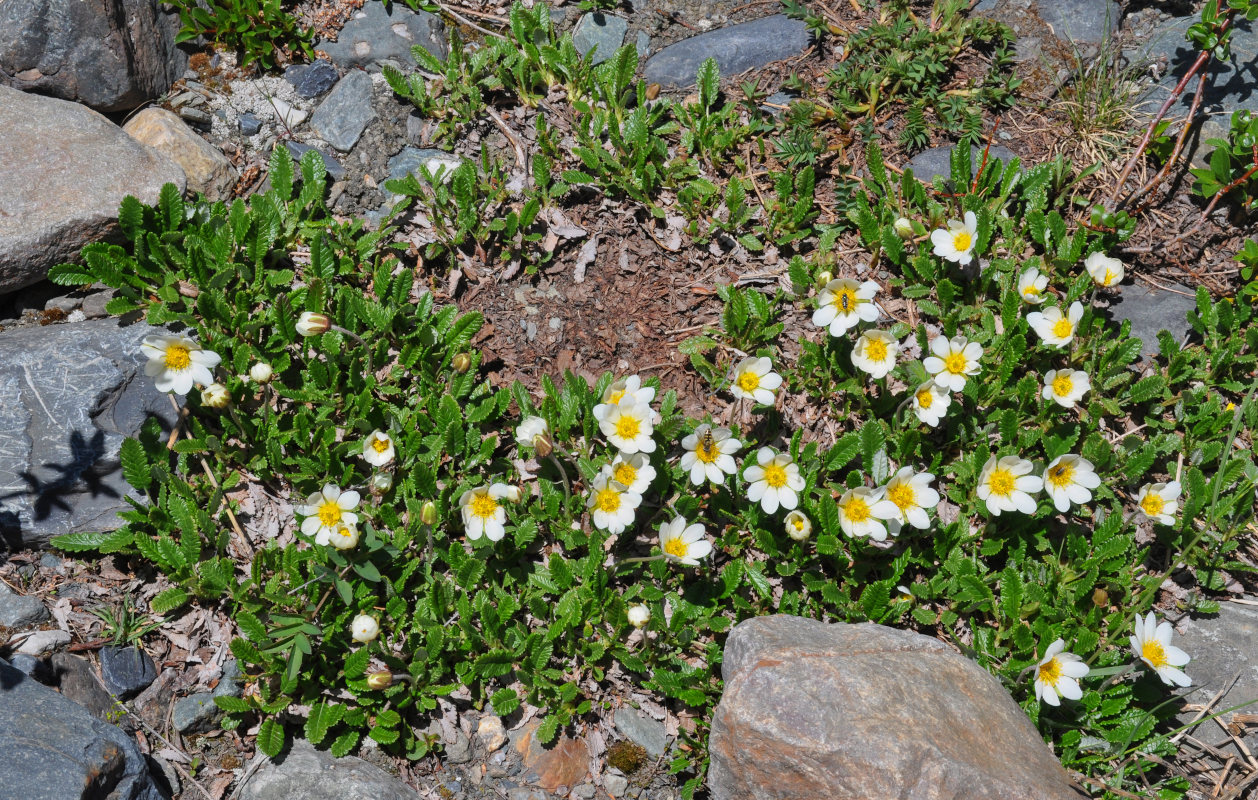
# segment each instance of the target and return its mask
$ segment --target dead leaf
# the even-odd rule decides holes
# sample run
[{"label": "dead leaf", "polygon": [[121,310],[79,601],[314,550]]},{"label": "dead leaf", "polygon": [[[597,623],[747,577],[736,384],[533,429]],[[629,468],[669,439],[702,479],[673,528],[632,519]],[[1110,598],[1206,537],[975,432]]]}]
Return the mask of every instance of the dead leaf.
[{"label": "dead leaf", "polygon": [[597,254],[598,235],[594,235],[583,245],[574,264],[573,279],[575,283],[581,283],[585,280],[586,269],[594,260]]}]

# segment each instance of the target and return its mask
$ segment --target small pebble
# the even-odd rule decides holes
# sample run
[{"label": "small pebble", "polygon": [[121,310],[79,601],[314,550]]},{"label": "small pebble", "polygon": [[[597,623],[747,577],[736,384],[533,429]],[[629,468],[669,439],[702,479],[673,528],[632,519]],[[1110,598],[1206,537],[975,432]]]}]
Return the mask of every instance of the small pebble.
[{"label": "small pebble", "polygon": [[490,715],[481,718],[478,724],[477,735],[487,752],[492,753],[501,748],[508,741],[501,719],[496,716]]}]

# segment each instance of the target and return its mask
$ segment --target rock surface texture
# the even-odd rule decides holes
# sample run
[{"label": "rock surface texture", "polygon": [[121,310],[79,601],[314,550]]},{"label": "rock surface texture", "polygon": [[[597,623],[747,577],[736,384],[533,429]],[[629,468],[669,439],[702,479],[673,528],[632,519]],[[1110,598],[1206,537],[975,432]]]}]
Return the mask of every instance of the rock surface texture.
[{"label": "rock surface texture", "polygon": [[709,785],[714,800],[816,800],[862,800],[866,798],[923,800],[1080,800],[1065,773],[1027,718],[994,677],[936,640],[872,624],[830,624],[784,615],[754,618],[735,626],[728,639],[722,669],[726,689],[712,722]]},{"label": "rock surface texture", "polygon": [[0,332],[0,548],[42,547],[55,535],[78,531],[115,530],[119,525],[116,512],[129,507],[123,497],[129,489],[120,472],[118,454],[123,438],[135,435],[147,417],[154,413],[170,424],[175,416],[170,401],[143,373],[142,338],[158,329],[142,324],[121,327],[112,319],[54,326],[21,328]]},{"label": "rock surface texture", "polygon": [[241,800],[393,800],[414,800],[416,792],[375,766],[355,757],[335,758],[328,752],[318,750],[304,740],[297,740],[282,760],[262,766],[244,786],[240,793]]},{"label": "rock surface texture", "polygon": [[211,200],[229,199],[238,175],[230,161],[221,151],[189,128],[177,114],[162,108],[151,107],[143,110],[124,125],[123,130],[137,140],[168,157],[181,168],[186,178],[187,189],[192,192],[203,193]]},{"label": "rock surface texture", "polygon": [[649,58],[643,69],[645,81],[672,87],[684,87],[694,84],[699,66],[709,57],[716,59],[722,79],[780,60],[799,55],[809,46],[811,39],[805,23],[782,15],[775,15],[701,34],[670,45]]},{"label": "rock surface texture", "polygon": [[[1258,608],[1224,601],[1217,616],[1187,618],[1178,629],[1183,638],[1175,643],[1193,658],[1184,669],[1191,677],[1201,703],[1209,701],[1221,690],[1228,689],[1211,707],[1210,713],[1258,701]],[[1236,746],[1235,740],[1219,724],[1232,722],[1232,714],[1225,714],[1217,721],[1203,721],[1189,733],[1196,738],[1239,760],[1246,757]],[[1251,753],[1258,749],[1258,731],[1249,725],[1239,725],[1239,736]],[[1195,712],[1186,712],[1180,715],[1178,724],[1188,724],[1200,716]],[[1252,713],[1253,705],[1238,709],[1239,714]]]},{"label": "rock surface texture", "polygon": [[[0,182],[0,294],[43,280],[51,266],[76,257],[84,244],[104,238],[115,230],[118,205],[128,193],[147,203],[155,203],[162,184],[172,182],[184,189],[184,173],[175,163],[133,139],[103,116],[79,104],[31,94],[0,86],[0,165],[4,165],[4,180]],[[0,6],[0,11],[8,9],[8,0]]]},{"label": "rock surface texture", "polygon": [[184,73],[188,58],[174,43],[180,17],[157,0],[5,0],[0,3],[0,83],[25,91],[32,91],[82,103],[100,112],[127,111],[161,95]]},{"label": "rock surface texture", "polygon": [[444,23],[435,15],[422,11],[411,11],[401,4],[393,4],[387,9],[382,2],[367,2],[346,24],[340,32],[335,42],[323,41],[316,43],[316,48],[326,53],[334,63],[344,68],[366,67],[378,70],[381,61],[393,61],[408,69],[416,67],[410,49],[417,44],[443,60],[447,54],[447,48]]}]

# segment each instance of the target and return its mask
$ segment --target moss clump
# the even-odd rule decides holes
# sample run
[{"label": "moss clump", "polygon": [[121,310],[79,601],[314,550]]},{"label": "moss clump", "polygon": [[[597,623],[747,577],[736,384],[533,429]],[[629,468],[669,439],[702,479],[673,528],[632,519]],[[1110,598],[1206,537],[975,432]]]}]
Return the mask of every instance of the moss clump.
[{"label": "moss clump", "polygon": [[615,767],[626,775],[630,775],[642,767],[647,758],[647,752],[640,746],[626,740],[612,744],[608,749],[607,762],[610,767]]}]

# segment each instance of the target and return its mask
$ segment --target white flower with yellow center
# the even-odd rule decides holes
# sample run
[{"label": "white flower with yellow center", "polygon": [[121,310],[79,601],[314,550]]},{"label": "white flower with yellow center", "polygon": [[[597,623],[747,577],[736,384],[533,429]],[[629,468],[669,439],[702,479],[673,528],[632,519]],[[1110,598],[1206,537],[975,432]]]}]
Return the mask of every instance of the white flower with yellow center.
[{"label": "white flower with yellow center", "polygon": [[512,488],[502,483],[494,483],[467,490],[461,496],[459,502],[460,510],[465,530],[470,540],[477,540],[484,536],[492,542],[500,541],[505,535],[505,526],[506,518],[505,509],[501,501],[510,497]]},{"label": "white flower with yellow center", "polygon": [[617,454],[612,463],[604,468],[614,481],[624,486],[632,493],[642,495],[656,476],[656,470],[650,463],[649,458],[646,454],[640,453],[629,454],[621,452]]},{"label": "white flower with yellow center", "polygon": [[599,423],[601,431],[611,444],[620,451],[626,453],[652,453],[657,446],[652,438],[653,432],[652,411],[650,407],[637,402],[632,397],[627,395],[608,409]]},{"label": "white flower with yellow center", "polygon": [[1052,346],[1066,346],[1073,340],[1077,327],[1083,313],[1083,305],[1077,301],[1070,306],[1067,314],[1056,306],[1049,307],[1043,312],[1033,312],[1027,315],[1027,322],[1045,344]]},{"label": "white flower with yellow center", "polygon": [[981,369],[980,362],[983,352],[982,346],[975,342],[969,342],[965,336],[955,336],[950,339],[940,336],[929,342],[932,355],[923,360],[923,364],[926,370],[940,386],[951,391],[958,392],[963,390],[968,377],[977,375]]},{"label": "white flower with yellow center", "polygon": [[703,526],[697,523],[687,526],[686,520],[678,515],[672,521],[661,526],[659,536],[660,547],[667,560],[689,566],[698,566],[699,560],[708,556],[713,550],[711,543],[707,540]]},{"label": "white flower with yellow center", "polygon": [[1122,281],[1125,275],[1125,267],[1121,260],[1103,254],[1099,252],[1095,252],[1088,255],[1085,261],[1085,268],[1094,281],[1099,287],[1108,288],[1115,286]]},{"label": "white flower with yellow center", "polygon": [[830,335],[836,337],[840,336],[860,322],[873,322],[877,320],[880,312],[873,301],[879,288],[878,284],[872,281],[860,283],[851,279],[835,279],[826,284],[818,296],[818,306],[811,318],[813,325],[820,327],[828,327]]},{"label": "white flower with yellow center", "polygon": [[1006,511],[1017,511],[1027,514],[1033,514],[1038,506],[1031,494],[1039,492],[1044,484],[1040,477],[1028,474],[1033,470],[1033,464],[1016,456],[1006,456],[998,459],[992,455],[981,472],[977,492],[978,499],[984,500],[990,513],[997,516]]},{"label": "white flower with yellow center", "polygon": [[1017,290],[1022,301],[1031,305],[1041,305],[1045,299],[1044,291],[1047,287],[1048,277],[1044,275],[1035,267],[1030,267],[1020,275],[1017,285]]},{"label": "white flower with yellow center", "polygon": [[353,640],[362,643],[368,643],[374,640],[378,635],[380,630],[378,622],[374,617],[364,614],[359,614],[353,620],[351,624],[351,632]]},{"label": "white flower with yellow center", "polygon": [[932,379],[922,384],[915,390],[912,400],[912,409],[920,421],[932,427],[937,427],[944,417],[951,402],[951,397],[946,388],[939,385],[936,381]]},{"label": "white flower with yellow center", "polygon": [[328,544],[334,548],[340,550],[348,550],[354,548],[359,541],[359,534],[355,525],[343,524],[337,527],[329,536]]},{"label": "white flower with yellow center", "polygon": [[929,472],[915,473],[911,467],[906,466],[900,468],[883,489],[883,498],[871,509],[874,516],[886,522],[891,535],[897,536],[903,524],[908,524],[919,529],[929,529],[930,521],[927,511],[936,507],[940,500],[939,493],[930,485],[936,477]]},{"label": "white flower with yellow center", "polygon": [[1090,389],[1090,379],[1085,371],[1065,369],[1063,370],[1049,370],[1044,376],[1044,386],[1041,394],[1045,400],[1050,400],[1066,408],[1074,408],[1077,404]]},{"label": "white flower with yellow center", "polygon": [[[600,403],[595,405],[592,412],[596,420],[601,422],[610,410],[627,397],[648,408],[655,398],[655,388],[642,386],[641,379],[639,375],[632,375],[614,381],[602,394]],[[657,424],[660,420],[658,412],[652,411],[652,424]]]},{"label": "white flower with yellow center", "polygon": [[1071,505],[1080,505],[1090,502],[1092,498],[1091,490],[1099,487],[1101,481],[1094,471],[1094,464],[1078,455],[1065,454],[1057,457],[1047,466],[1043,474],[1043,486],[1045,491],[1052,500],[1056,509],[1063,513],[1069,511]]},{"label": "white flower with yellow center", "polygon": [[776,391],[783,383],[780,375],[772,371],[772,363],[768,357],[748,357],[738,364],[734,371],[730,391],[736,398],[750,400],[761,405],[773,405]]},{"label": "white flower with yellow center", "polygon": [[963,221],[949,220],[947,229],[935,229],[930,236],[935,255],[963,266],[967,265],[973,260],[973,252],[977,239],[977,220],[973,211],[966,211],[963,216]]},{"label": "white flower with yellow center", "polygon": [[802,491],[806,482],[788,453],[775,453],[771,447],[761,447],[756,456],[757,463],[745,468],[743,476],[748,483],[747,494],[749,500],[760,503],[765,513],[772,514],[780,507],[790,510],[796,508],[798,501],[798,492]]},{"label": "white flower with yellow center", "polygon": [[812,524],[808,517],[798,510],[792,510],[785,516],[784,525],[787,534],[792,540],[799,541],[805,541],[809,538],[812,528]]},{"label": "white flower with yellow center", "polygon": [[838,501],[838,511],[840,526],[843,532],[852,537],[868,537],[875,541],[885,541],[888,534],[886,526],[873,514],[873,509],[882,499],[882,490],[859,487],[845,492]]},{"label": "white flower with yellow center", "polygon": [[1034,689],[1037,700],[1052,706],[1060,705],[1060,697],[1076,701],[1083,696],[1078,680],[1088,675],[1091,670],[1080,657],[1072,653],[1064,651],[1064,640],[1059,638],[1049,645],[1042,660],[1037,665],[1034,680]]},{"label": "white flower with yellow center", "polygon": [[723,428],[714,428],[707,424],[701,424],[681,442],[684,452],[680,460],[681,468],[689,472],[691,482],[695,485],[701,485],[705,479],[715,484],[724,484],[727,475],[735,474],[738,468],[732,456],[743,446],[739,440],[733,438],[730,430]]},{"label": "white flower with yellow center", "polygon": [[378,430],[373,430],[364,441],[362,453],[363,458],[371,465],[377,467],[382,467],[393,461],[396,452],[393,440],[386,434]]},{"label": "white flower with yellow center", "polygon": [[358,515],[354,512],[360,501],[360,494],[353,490],[342,492],[340,488],[332,484],[327,484],[318,492],[311,494],[303,505],[296,506],[294,510],[297,514],[305,517],[301,526],[302,533],[313,537],[318,545],[328,545],[337,529],[343,525],[354,526],[358,521]]},{"label": "white flower with yellow center", "polygon": [[603,469],[591,483],[587,506],[590,510],[594,525],[613,534],[619,534],[634,522],[635,512],[641,502],[641,495],[630,491],[626,486],[615,481],[609,469]]},{"label": "white flower with yellow center", "polygon": [[144,337],[140,349],[148,358],[145,368],[146,376],[153,378],[157,391],[186,395],[196,383],[205,386],[215,383],[212,371],[221,361],[221,357],[212,351],[201,349],[198,344],[188,337],[180,335],[152,335]]},{"label": "white flower with yellow center", "polygon": [[1181,485],[1176,480],[1165,483],[1155,483],[1142,485],[1137,498],[1137,504],[1141,515],[1151,520],[1164,525],[1173,525],[1175,521],[1174,515],[1178,509],[1178,499],[1181,493]]},{"label": "white flower with yellow center", "polygon": [[1161,680],[1168,685],[1183,687],[1191,685],[1191,678],[1178,668],[1187,664],[1191,659],[1183,650],[1171,644],[1173,632],[1171,624],[1166,621],[1158,623],[1154,614],[1150,612],[1144,620],[1136,614],[1134,635],[1130,637],[1131,648],[1136,656],[1155,671]]},{"label": "white flower with yellow center", "polygon": [[884,378],[894,367],[900,344],[888,333],[880,330],[867,330],[859,337],[853,348],[851,359],[854,366],[866,372],[874,379]]}]

